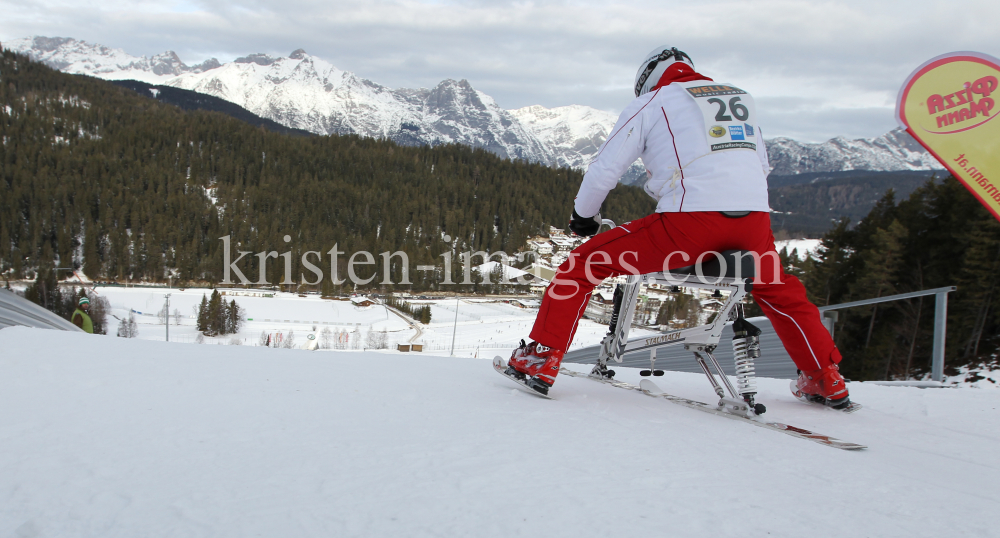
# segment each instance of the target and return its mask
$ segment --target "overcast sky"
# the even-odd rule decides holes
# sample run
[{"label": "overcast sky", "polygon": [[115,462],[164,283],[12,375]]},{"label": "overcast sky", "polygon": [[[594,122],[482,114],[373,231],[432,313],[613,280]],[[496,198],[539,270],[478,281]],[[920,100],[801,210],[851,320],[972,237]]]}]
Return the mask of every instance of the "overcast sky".
[{"label": "overcast sky", "polygon": [[368,79],[390,87],[432,87],[444,78],[465,79],[509,109],[535,104],[551,107],[578,103],[617,113],[631,100],[634,75],[644,54],[660,45],[676,46],[690,54],[698,70],[717,81],[734,83],[755,95],[760,125],[767,137],[784,136],[815,142],[842,135],[854,138],[877,136],[895,127],[893,111],[896,94],[905,77],[922,62],[942,53],[967,49],[1000,57],[1000,0],[835,1],[831,2],[785,0],[715,1],[634,0],[626,3],[544,0],[535,2],[419,0],[306,1],[202,0],[121,1],[0,0],[0,40],[38,35],[76,38],[147,56],[173,49],[189,65],[214,57],[224,62],[255,52],[286,56],[298,47]]}]

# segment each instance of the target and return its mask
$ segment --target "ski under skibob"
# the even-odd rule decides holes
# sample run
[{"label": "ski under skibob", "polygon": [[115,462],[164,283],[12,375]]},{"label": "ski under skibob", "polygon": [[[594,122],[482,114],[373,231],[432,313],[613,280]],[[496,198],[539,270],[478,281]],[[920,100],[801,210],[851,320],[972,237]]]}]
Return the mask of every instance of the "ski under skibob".
[{"label": "ski under skibob", "polygon": [[709,404],[665,393],[651,380],[643,379],[638,386],[625,382],[591,376],[587,374],[574,371],[563,367],[559,372],[572,377],[584,378],[619,388],[641,392],[651,397],[662,398],[673,403],[712,414],[740,421],[760,427],[777,431],[796,437],[808,440],[843,450],[858,450],[867,448],[867,446],[840,440],[832,437],[778,422],[768,421],[758,417],[748,417],[727,412]]}]

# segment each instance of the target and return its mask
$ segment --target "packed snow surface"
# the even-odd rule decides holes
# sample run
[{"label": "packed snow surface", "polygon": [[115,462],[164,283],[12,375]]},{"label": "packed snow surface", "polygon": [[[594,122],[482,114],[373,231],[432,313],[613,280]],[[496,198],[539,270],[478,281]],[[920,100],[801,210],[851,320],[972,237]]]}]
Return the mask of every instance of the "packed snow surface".
[{"label": "packed snow surface", "polygon": [[[367,352],[314,352],[241,346],[198,346],[16,327],[0,330],[0,536],[296,536],[534,536],[557,537],[600,536],[997,536],[994,514],[1000,498],[1000,468],[994,455],[1000,437],[999,392],[970,389],[925,389],[850,383],[852,396],[867,407],[852,415],[799,403],[788,392],[787,381],[760,379],[760,400],[768,406],[767,417],[870,446],[862,452],[842,451],[583,379],[559,377],[552,402],[525,393],[494,372],[488,360]],[[703,377],[669,372],[656,383],[673,393],[706,401],[712,395]],[[618,376],[635,384],[638,373],[622,368]]]}]

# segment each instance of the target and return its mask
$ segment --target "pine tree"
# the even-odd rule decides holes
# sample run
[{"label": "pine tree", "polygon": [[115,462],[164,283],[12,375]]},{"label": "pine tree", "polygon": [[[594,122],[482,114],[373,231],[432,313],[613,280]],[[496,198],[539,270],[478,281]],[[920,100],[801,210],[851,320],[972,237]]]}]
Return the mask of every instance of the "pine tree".
[{"label": "pine tree", "polygon": [[215,288],[208,302],[208,314],[207,318],[208,326],[208,335],[213,336],[224,334],[225,328],[225,309],[219,291]]},{"label": "pine tree", "polygon": [[225,334],[234,334],[239,332],[243,324],[243,314],[242,310],[237,303],[235,299],[234,299],[227,305]]},{"label": "pine tree", "polygon": [[1000,270],[1000,222],[992,218],[979,218],[960,240],[968,245],[961,270],[957,276],[958,286],[963,290],[976,290],[971,294],[963,294],[953,307],[958,307],[964,311],[960,324],[968,332],[960,355],[964,358],[970,358],[979,355],[980,345],[983,341],[984,333],[991,319],[997,319],[997,275]]},{"label": "pine tree", "polygon": [[203,333],[209,331],[209,322],[210,318],[209,301],[204,293],[202,300],[198,308],[197,321],[197,330]]},{"label": "pine tree", "polygon": [[102,277],[100,253],[100,234],[96,223],[89,222],[85,227],[84,249],[83,268],[82,266],[83,273],[92,279],[98,279]]}]

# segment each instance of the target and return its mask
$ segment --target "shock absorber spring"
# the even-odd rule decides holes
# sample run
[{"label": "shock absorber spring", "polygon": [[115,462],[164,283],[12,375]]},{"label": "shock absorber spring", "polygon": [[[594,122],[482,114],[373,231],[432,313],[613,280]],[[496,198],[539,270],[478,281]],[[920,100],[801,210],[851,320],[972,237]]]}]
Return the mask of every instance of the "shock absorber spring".
[{"label": "shock absorber spring", "polygon": [[754,359],[749,356],[749,340],[753,337],[733,338],[734,359],[737,382],[737,391],[742,395],[757,393],[756,387]]},{"label": "shock absorber spring", "polygon": [[741,317],[733,323],[734,335],[732,342],[734,353],[734,359],[737,382],[737,392],[745,397],[755,395],[757,391],[754,360],[760,357],[759,336],[761,331]]},{"label": "shock absorber spring", "polygon": [[618,322],[620,316],[620,312],[624,296],[624,286],[620,284],[616,286],[613,296],[613,307],[611,319],[609,325],[609,334],[612,334],[616,331]]}]

